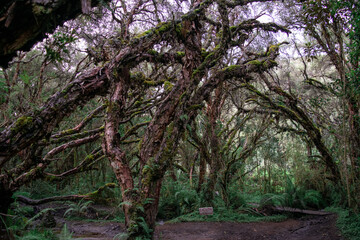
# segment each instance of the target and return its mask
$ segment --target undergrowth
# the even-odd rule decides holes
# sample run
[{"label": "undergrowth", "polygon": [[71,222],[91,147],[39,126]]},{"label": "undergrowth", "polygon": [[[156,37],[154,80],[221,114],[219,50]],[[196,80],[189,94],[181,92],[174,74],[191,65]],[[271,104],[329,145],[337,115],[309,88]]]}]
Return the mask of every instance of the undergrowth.
[{"label": "undergrowth", "polygon": [[342,236],[346,237],[346,239],[351,240],[360,240],[360,214],[356,214],[350,210],[337,207],[331,207],[324,209],[327,211],[335,212],[338,216],[336,224],[337,226],[341,232]]},{"label": "undergrowth", "polygon": [[[221,208],[214,210],[213,215],[200,215],[198,211],[195,211],[188,214],[183,215],[169,221],[169,223],[186,222],[239,222],[243,223],[250,222],[258,222],[262,221],[273,222],[280,222],[286,220],[288,216],[282,215],[264,216],[253,213],[249,211],[249,213],[244,213],[239,211],[235,211],[231,209]],[[242,210],[246,212],[246,209]]]},{"label": "undergrowth", "polygon": [[[34,229],[24,233],[24,235],[19,235],[15,237],[15,239],[20,240],[57,240],[60,238],[57,238],[55,234],[50,230],[47,229],[43,230]],[[64,240],[66,239],[62,239],[60,240]]]}]

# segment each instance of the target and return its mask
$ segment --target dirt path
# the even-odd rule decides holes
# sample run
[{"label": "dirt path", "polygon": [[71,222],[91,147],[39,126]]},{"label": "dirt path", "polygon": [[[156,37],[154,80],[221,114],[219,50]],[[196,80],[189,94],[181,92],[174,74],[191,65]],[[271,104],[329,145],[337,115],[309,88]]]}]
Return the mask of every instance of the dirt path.
[{"label": "dirt path", "polygon": [[[335,225],[336,217],[335,215],[308,217],[300,219],[290,219],[283,222],[236,223],[222,222],[195,222],[168,224],[157,226],[155,233],[155,239],[162,240],[253,240],[258,240],[262,239],[273,240],[341,240],[343,239]],[[105,239],[112,239],[115,235],[124,231],[124,225],[117,223],[101,223],[93,222],[69,221],[67,223],[69,228],[73,233],[74,238],[86,240]]]}]

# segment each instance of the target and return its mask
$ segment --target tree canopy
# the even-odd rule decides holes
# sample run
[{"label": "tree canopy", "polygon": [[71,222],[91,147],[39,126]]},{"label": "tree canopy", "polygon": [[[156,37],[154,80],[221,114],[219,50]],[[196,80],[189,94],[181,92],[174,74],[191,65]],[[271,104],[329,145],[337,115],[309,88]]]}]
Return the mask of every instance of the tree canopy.
[{"label": "tree canopy", "polygon": [[151,239],[159,208],[162,185],[169,174],[175,178],[176,170],[187,175],[191,185],[195,173],[197,181],[195,189],[201,196],[201,206],[213,206],[215,190],[219,188],[225,205],[231,204],[230,183],[249,177],[256,171],[263,176],[265,191],[275,191],[290,171],[299,185],[321,192],[325,197],[331,188],[339,192],[343,202],[356,211],[359,207],[360,146],[359,89],[359,3],[330,0],[305,1],[245,0],[187,1],[116,0],[108,1],[4,1],[0,10],[0,31],[2,38],[0,45],[0,112],[0,213],[6,214],[15,192],[25,185],[38,179],[49,181],[63,181],[76,174],[86,174],[98,166],[103,169],[111,168],[121,190],[122,206],[129,239]]}]

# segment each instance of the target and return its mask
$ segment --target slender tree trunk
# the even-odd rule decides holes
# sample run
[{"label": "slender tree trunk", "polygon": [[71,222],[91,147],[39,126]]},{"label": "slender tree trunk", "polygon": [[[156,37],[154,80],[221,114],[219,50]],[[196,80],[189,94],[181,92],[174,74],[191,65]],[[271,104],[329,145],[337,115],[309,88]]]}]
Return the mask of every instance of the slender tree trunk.
[{"label": "slender tree trunk", "polygon": [[0,221],[0,229],[2,229],[6,226],[4,226],[4,222],[3,221],[1,221],[6,219],[6,215],[10,206],[10,205],[13,201],[12,197],[13,193],[13,192],[9,190],[9,189],[6,185],[6,183],[0,183],[0,218],[3,218]]},{"label": "slender tree trunk", "polygon": [[200,192],[205,179],[206,167],[206,162],[204,158],[200,155],[199,173],[198,182],[197,190],[198,194]]}]

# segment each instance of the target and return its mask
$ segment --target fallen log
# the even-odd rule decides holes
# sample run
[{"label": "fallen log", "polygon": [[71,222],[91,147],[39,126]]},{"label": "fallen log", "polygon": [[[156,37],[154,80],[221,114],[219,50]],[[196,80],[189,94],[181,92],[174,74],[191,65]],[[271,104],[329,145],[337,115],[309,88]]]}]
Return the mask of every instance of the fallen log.
[{"label": "fallen log", "polygon": [[[269,209],[274,210],[272,211],[284,212],[295,213],[299,213],[311,215],[329,215],[333,214],[333,213],[320,210],[321,211],[313,210],[309,210],[296,208],[277,206],[265,206]],[[254,203],[249,203],[249,205],[250,205],[257,208],[261,206],[260,204]]]},{"label": "fallen log", "polygon": [[99,188],[95,191],[87,194],[81,195],[75,195],[57,196],[40,199],[33,199],[20,195],[16,197],[17,201],[19,201],[29,205],[38,205],[50,202],[57,201],[79,201],[83,199],[88,200],[95,200],[99,198],[102,191],[103,191],[107,188],[113,188],[117,185],[114,183],[108,183],[103,186]]},{"label": "fallen log", "polygon": [[20,195],[16,197],[17,201],[22,202],[29,205],[38,205],[50,202],[57,201],[76,201],[89,198],[89,196],[85,195],[73,195],[61,196],[57,196],[40,199],[31,199],[27,197]]}]

